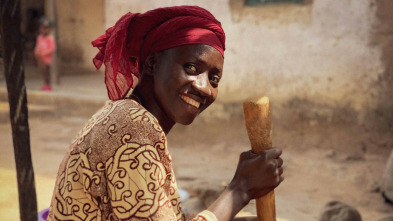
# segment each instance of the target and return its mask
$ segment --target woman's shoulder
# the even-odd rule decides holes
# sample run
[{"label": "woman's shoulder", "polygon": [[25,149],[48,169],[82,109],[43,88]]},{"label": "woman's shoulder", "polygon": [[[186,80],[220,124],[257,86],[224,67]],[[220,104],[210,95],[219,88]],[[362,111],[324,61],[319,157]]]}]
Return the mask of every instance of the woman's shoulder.
[{"label": "woman's shoulder", "polygon": [[108,108],[112,107],[113,111],[112,115],[119,115],[122,117],[130,117],[134,121],[143,121],[147,122],[156,123],[158,124],[158,120],[146,109],[140,104],[136,101],[131,99],[120,99],[122,100],[112,101],[108,101],[105,106],[109,106],[106,108]]},{"label": "woman's shoulder", "polygon": [[110,107],[115,107],[118,111],[122,111],[127,109],[132,108],[144,109],[144,107],[139,104],[139,103],[134,100],[130,99],[119,99],[121,100],[112,101],[110,100],[106,102],[104,108],[109,106]]},{"label": "woman's shoulder", "polygon": [[98,118],[103,118],[114,123],[119,124],[123,124],[124,126],[131,127],[139,126],[143,125],[150,126],[158,132],[162,132],[162,129],[157,119],[152,114],[136,101],[131,99],[123,99],[115,101],[108,101],[105,105],[101,112],[96,113],[102,116]]},{"label": "woman's shoulder", "polygon": [[125,138],[129,142],[136,142],[142,144],[152,144],[165,141],[165,135],[156,118],[142,106],[135,101],[130,99],[122,99],[124,100],[112,101],[107,101],[103,108],[93,115],[93,116],[84,127],[75,140],[75,144],[79,145],[83,143],[88,144],[87,146],[94,146],[108,144],[122,143]]},{"label": "woman's shoulder", "polygon": [[105,105],[95,114],[94,114],[92,118],[105,118],[112,117],[123,118],[129,115],[129,110],[136,110],[140,111],[145,110],[145,108],[135,101],[130,99],[123,99],[115,101],[108,100],[110,101],[106,101]]}]

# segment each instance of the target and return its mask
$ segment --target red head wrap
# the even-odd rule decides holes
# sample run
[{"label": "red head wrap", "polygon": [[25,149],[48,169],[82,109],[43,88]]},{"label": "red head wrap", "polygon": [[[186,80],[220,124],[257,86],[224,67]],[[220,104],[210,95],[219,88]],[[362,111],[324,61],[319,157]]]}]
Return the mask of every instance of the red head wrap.
[{"label": "red head wrap", "polygon": [[108,29],[105,34],[97,38],[92,44],[100,50],[93,60],[93,62],[98,70],[104,62],[105,66],[105,82],[107,89],[110,100],[118,100],[124,98],[130,89],[135,86],[140,73],[140,66],[148,56],[152,53],[178,46],[189,44],[202,44],[209,45],[217,49],[224,58],[225,42],[225,35],[220,22],[216,20],[212,14],[206,10],[197,6],[174,6],[176,7],[159,8],[142,14],[136,13],[128,13],[121,17],[114,26]]}]

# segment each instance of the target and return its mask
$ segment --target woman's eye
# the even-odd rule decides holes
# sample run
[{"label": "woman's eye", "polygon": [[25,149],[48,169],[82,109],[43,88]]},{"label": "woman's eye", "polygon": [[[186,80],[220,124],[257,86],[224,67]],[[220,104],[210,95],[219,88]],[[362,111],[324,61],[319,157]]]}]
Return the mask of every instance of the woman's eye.
[{"label": "woman's eye", "polygon": [[197,71],[197,69],[195,65],[190,64],[186,64],[185,67],[188,71],[192,73],[196,73]]},{"label": "woman's eye", "polygon": [[220,77],[218,75],[214,75],[210,77],[210,81],[214,84],[218,84],[220,80]]}]

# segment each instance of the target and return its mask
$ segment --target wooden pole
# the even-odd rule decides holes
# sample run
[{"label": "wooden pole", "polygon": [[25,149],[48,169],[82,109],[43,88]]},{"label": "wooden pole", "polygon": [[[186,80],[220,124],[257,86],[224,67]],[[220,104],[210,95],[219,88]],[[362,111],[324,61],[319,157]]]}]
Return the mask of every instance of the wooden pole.
[{"label": "wooden pole", "polygon": [[[259,99],[247,101],[243,103],[243,107],[246,127],[251,145],[252,151],[257,154],[264,150],[272,148],[272,135],[271,124],[270,107],[270,103],[268,97],[263,97]],[[274,191],[271,191],[266,195],[256,200],[256,204],[257,210],[258,221],[274,221],[276,220]]]},{"label": "wooden pole", "polygon": [[4,68],[8,93],[8,97],[10,109],[10,119],[12,130],[13,141],[17,175],[19,199],[19,204],[20,220],[25,221],[30,221],[37,220],[37,206],[34,177],[30,148],[30,143],[26,89],[24,81],[23,52],[22,35],[20,30],[21,22],[20,0],[0,0],[0,29],[4,63]]}]

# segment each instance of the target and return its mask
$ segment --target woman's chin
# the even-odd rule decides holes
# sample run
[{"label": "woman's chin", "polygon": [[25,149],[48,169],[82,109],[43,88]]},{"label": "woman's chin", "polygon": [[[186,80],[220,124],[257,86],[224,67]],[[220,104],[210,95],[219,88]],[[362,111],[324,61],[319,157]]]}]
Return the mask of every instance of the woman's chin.
[{"label": "woman's chin", "polygon": [[177,120],[176,122],[183,125],[189,125],[193,122],[196,117],[197,116],[188,116],[190,117],[185,117]]}]

